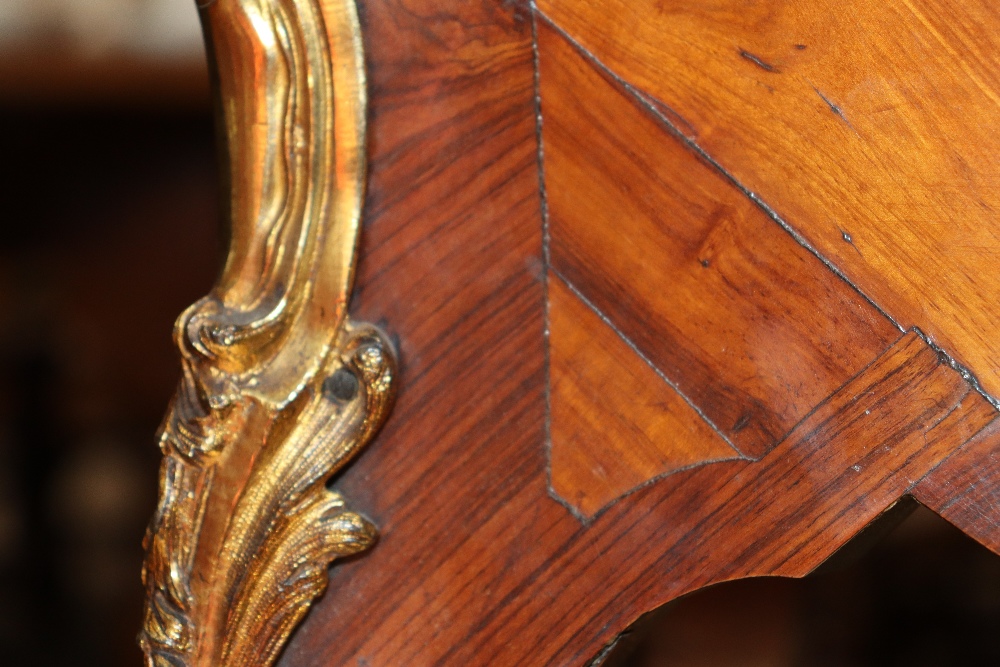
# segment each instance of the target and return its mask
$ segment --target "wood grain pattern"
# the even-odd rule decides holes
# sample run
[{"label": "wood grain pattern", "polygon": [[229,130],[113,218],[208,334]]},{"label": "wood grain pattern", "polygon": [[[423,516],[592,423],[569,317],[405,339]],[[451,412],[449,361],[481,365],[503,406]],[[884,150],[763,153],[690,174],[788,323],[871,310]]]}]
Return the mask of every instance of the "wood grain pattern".
[{"label": "wood grain pattern", "polygon": [[[708,466],[673,475],[619,502],[595,522],[590,531],[560,554],[544,589],[577,591],[577,600],[557,599],[562,624],[548,640],[560,645],[560,653],[533,664],[583,664],[586,655],[570,651],[582,638],[601,633],[608,623],[622,628],[630,618],[615,615],[612,606],[651,608],[696,588],[731,579],[758,575],[803,576],[826,559],[859,529],[884,511],[953,447],[995,419],[996,412],[912,333],[826,401],[760,462],[737,462]],[[515,636],[545,612],[537,594],[518,601],[519,613],[511,615],[526,626],[504,627]]]},{"label": "wood grain pattern", "polygon": [[968,442],[925,477],[914,489],[915,498],[957,526],[969,535],[995,552],[1000,553],[1000,423],[995,422]]},{"label": "wood grain pattern", "polygon": [[1000,244],[994,222],[1000,202],[996,156],[1000,151],[1000,135],[995,131],[1000,90],[1000,7],[987,0],[967,2],[928,0],[748,3],[732,0],[711,3],[653,0],[538,0],[539,9],[614,72],[665,110],[684,134],[800,233],[904,327],[918,326],[977,375],[987,390],[1000,395],[1000,339],[993,335],[1000,298],[1000,274],[994,268]]},{"label": "wood grain pattern", "polygon": [[[500,562],[486,557],[498,541],[516,539],[540,498],[559,511],[552,517],[572,532],[580,523],[547,496],[543,442],[545,359],[540,220],[530,14],[520,8],[490,2],[399,1],[359,3],[369,59],[371,172],[356,290],[358,316],[384,322],[399,336],[401,366],[394,418],[369,452],[338,485],[379,526],[381,538],[370,557],[347,564],[330,578],[339,595],[318,604],[286,651],[282,665],[378,665],[463,664],[444,657],[519,580],[496,586],[503,570],[528,572],[546,557],[523,546],[524,556]],[[365,611],[351,612],[354,602]]]},{"label": "wood grain pattern", "polygon": [[[995,409],[943,357],[912,333],[869,355],[823,397],[761,459],[728,461],[677,472],[624,497],[585,526],[549,493],[546,447],[546,276],[535,104],[532,18],[527,6],[488,0],[371,0],[360,5],[369,54],[372,174],[354,310],[365,319],[383,322],[399,337],[402,363],[398,404],[382,435],[336,485],[382,532],[373,552],[330,573],[335,596],[320,600],[280,661],[286,667],[322,664],[376,667],[402,665],[583,665],[640,614],[693,589],[727,579],[768,574],[802,577],[910,490],[953,451],[997,417]],[[672,152],[703,190],[743,212],[741,201],[683,153]],[[835,318],[814,345],[848,351],[858,334]],[[794,276],[827,281],[821,294],[842,294],[841,280],[821,266]],[[775,240],[774,262],[802,263],[801,247]],[[781,317],[815,318],[814,291]],[[762,309],[786,287],[778,284],[748,302]],[[740,247],[730,227],[717,241]],[[602,93],[601,104],[622,104],[621,98]],[[745,227],[766,236],[775,224]],[[730,313],[726,299],[719,299],[715,313]],[[754,213],[746,212],[741,224],[754,224]],[[658,138],[657,151],[676,145]],[[750,374],[737,387],[757,382]],[[786,402],[784,393],[766,399]]]},{"label": "wood grain pattern", "polygon": [[697,465],[740,458],[740,454],[632,347],[560,279],[552,275],[549,280],[550,398],[550,472],[553,493],[587,519],[619,497],[666,474]]},{"label": "wood grain pattern", "polygon": [[[764,454],[818,403],[893,342],[900,333],[888,319],[798,243],[740,191],[674,137],[668,126],[604,75],[552,27],[542,21],[538,30],[545,189],[548,203],[553,269],[592,302],[667,376],[742,453],[755,458]],[[852,331],[849,341],[830,334],[836,331]]]}]

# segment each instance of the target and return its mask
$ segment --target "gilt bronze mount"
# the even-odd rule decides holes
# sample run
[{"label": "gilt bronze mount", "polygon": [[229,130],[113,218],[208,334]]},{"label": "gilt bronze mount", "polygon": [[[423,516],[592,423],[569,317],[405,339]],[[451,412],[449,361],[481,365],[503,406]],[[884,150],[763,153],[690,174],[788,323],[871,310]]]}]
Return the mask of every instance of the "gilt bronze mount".
[{"label": "gilt bronze mount", "polygon": [[150,667],[263,666],[273,664],[293,629],[327,585],[327,565],[335,558],[360,552],[374,543],[377,530],[325,484],[372,438],[386,417],[394,396],[395,354],[386,337],[374,326],[352,321],[348,314],[365,181],[365,78],[360,30],[354,0],[209,0],[200,4],[214,76],[228,171],[231,242],[224,270],[214,289],[180,316],[175,331],[184,374],[161,431],[160,502],[145,539],[147,607],[140,642]]}]

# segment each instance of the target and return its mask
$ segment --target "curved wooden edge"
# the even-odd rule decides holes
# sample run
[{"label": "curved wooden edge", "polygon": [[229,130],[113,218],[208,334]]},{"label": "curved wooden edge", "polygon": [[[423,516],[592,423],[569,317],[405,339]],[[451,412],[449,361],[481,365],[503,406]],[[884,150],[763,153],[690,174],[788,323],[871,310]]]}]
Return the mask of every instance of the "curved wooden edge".
[{"label": "curved wooden edge", "polygon": [[[954,450],[994,421],[997,412],[948,359],[914,332],[898,332],[890,322],[888,339],[781,430],[761,456],[677,470],[619,498],[584,525],[550,495],[548,480],[546,378],[548,363],[544,255],[546,183],[539,175],[538,93],[530,6],[523,4],[414,2],[365,4],[365,32],[381,46],[371,54],[373,155],[365,259],[359,270],[360,307],[370,320],[391,315],[406,352],[406,389],[379,444],[340,479],[344,492],[360,499],[386,531],[378,550],[335,574],[344,599],[365,600],[364,618],[334,601],[318,604],[284,655],[282,665],[583,664],[643,612],[709,583],[764,574],[799,577],[810,572],[902,497]],[[829,328],[830,342],[852,345],[856,331]],[[393,483],[373,494],[368,480],[388,477]],[[541,136],[554,125],[542,100]]]},{"label": "curved wooden edge", "polygon": [[971,439],[916,484],[913,489],[913,497],[995,553],[1000,554],[1000,420],[996,420]]},{"label": "curved wooden edge", "polygon": [[[370,5],[368,22],[390,45],[378,54],[378,154],[402,159],[381,162],[370,209],[380,221],[369,246],[374,258],[359,280],[372,319],[392,311],[414,349],[412,392],[402,400],[407,432],[390,428],[388,442],[341,481],[344,495],[361,499],[379,523],[394,528],[378,550],[335,575],[345,600],[365,600],[364,616],[352,605],[319,605],[284,664],[582,664],[644,611],[708,584],[757,575],[800,576],[809,573],[899,499],[910,493],[995,548],[995,518],[981,515],[994,497],[975,475],[991,476],[996,410],[945,357],[913,331],[902,336],[814,408],[788,418],[788,428],[748,457],[679,470],[605,505],[586,526],[549,495],[545,449],[545,276],[544,179],[540,179],[536,33],[529,4],[483,1],[443,11],[438,2]],[[349,0],[217,0],[205,6],[231,166],[233,246],[217,289],[182,316],[177,332],[185,376],[164,426],[161,502],[147,538],[147,617],[141,640],[150,665],[269,665],[326,581],[326,563],[372,545],[375,527],[322,483],[373,437],[393,401],[396,370],[391,346],[377,329],[352,322],[345,312],[352,280],[364,173],[364,86],[357,16]],[[399,296],[403,280],[429,286],[418,300]],[[393,486],[372,494],[369,479],[390,475]],[[422,447],[422,464],[408,457],[414,447]],[[469,261],[469,243],[483,251]]]}]

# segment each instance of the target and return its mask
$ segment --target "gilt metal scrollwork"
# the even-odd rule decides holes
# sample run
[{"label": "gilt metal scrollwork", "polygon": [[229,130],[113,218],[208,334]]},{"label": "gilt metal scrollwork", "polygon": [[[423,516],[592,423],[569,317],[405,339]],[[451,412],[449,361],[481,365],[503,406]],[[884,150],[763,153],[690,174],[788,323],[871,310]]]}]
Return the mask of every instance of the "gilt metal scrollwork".
[{"label": "gilt metal scrollwork", "polygon": [[181,314],[174,334],[182,357],[183,378],[161,430],[160,502],[145,539],[147,607],[140,642],[150,667],[270,666],[313,600],[325,590],[331,560],[367,549],[377,537],[373,526],[324,483],[371,439],[386,417],[394,397],[395,355],[386,337],[373,326],[352,321],[347,315],[364,189],[366,104],[362,43],[354,0],[205,0],[201,9],[215,80],[228,164],[230,249],[223,273],[210,294]]}]

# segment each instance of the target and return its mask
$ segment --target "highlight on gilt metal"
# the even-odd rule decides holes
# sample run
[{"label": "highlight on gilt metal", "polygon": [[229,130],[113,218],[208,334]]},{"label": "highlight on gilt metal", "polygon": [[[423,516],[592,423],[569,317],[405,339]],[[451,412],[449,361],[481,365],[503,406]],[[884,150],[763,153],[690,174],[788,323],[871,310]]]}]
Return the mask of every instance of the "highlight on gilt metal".
[{"label": "highlight on gilt metal", "polygon": [[223,273],[214,289],[180,316],[174,334],[182,356],[183,377],[161,429],[160,502],[145,538],[146,558],[143,575],[148,598],[140,640],[148,665],[158,667],[263,666],[273,664],[296,624],[326,587],[329,562],[368,549],[376,539],[376,528],[325,483],[376,434],[393,402],[396,364],[392,345],[376,327],[351,320],[347,314],[365,184],[365,85],[362,41],[354,0],[215,0],[201,9],[214,68],[229,169],[231,244]]}]

